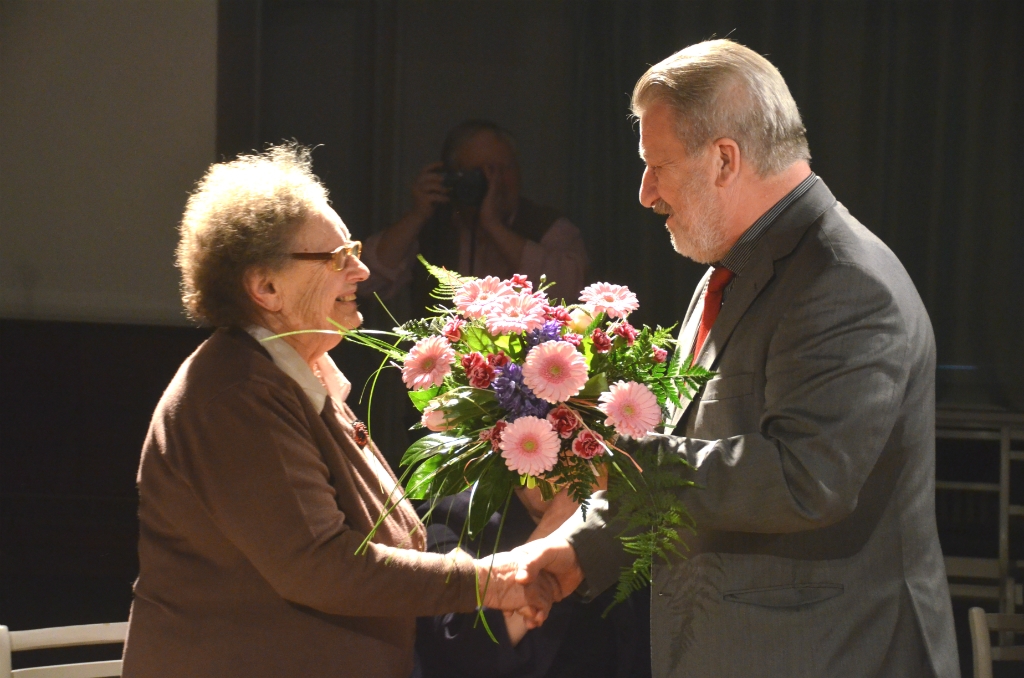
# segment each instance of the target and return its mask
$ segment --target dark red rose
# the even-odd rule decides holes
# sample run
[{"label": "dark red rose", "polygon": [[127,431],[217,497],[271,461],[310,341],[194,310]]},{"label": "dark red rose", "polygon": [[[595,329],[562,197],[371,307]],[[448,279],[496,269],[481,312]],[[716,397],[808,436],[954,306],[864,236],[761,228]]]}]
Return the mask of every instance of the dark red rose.
[{"label": "dark red rose", "polygon": [[593,331],[591,338],[594,350],[597,353],[606,353],[610,351],[611,347],[611,340],[607,334],[602,330],[598,328]]},{"label": "dark red rose", "polygon": [[579,419],[575,411],[564,404],[560,404],[548,413],[547,419],[559,436],[564,439],[570,438],[575,430],[580,427]]},{"label": "dark red rose", "polygon": [[369,441],[368,430],[365,424],[361,421],[356,420],[352,425],[354,439],[358,447],[365,447]]},{"label": "dark red rose", "polygon": [[499,352],[495,354],[488,354],[487,361],[493,368],[501,367],[508,364],[510,360],[500,349]]},{"label": "dark red rose", "polygon": [[578,456],[584,459],[590,459],[604,453],[603,440],[599,435],[589,430],[582,430],[573,442],[572,447],[573,452]]},{"label": "dark red rose", "polygon": [[495,375],[495,371],[486,358],[478,352],[474,352],[464,355],[461,361],[471,387],[484,389],[489,387]]},{"label": "dark red rose", "polygon": [[654,347],[652,351],[652,358],[655,363],[663,363],[666,361],[668,354],[667,350],[659,347]]},{"label": "dark red rose", "polygon": [[622,337],[626,342],[628,346],[632,346],[638,334],[637,330],[631,325],[625,322],[615,324],[613,331],[613,334]]}]

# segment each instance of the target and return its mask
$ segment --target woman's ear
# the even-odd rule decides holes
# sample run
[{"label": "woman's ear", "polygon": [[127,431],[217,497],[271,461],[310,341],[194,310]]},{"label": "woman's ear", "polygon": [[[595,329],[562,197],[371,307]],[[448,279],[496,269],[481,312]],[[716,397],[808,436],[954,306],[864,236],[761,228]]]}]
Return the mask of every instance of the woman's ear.
[{"label": "woman's ear", "polygon": [[262,269],[251,269],[244,274],[243,284],[250,298],[259,308],[274,313],[279,312],[283,306],[283,300],[279,288],[275,283],[274,274]]}]

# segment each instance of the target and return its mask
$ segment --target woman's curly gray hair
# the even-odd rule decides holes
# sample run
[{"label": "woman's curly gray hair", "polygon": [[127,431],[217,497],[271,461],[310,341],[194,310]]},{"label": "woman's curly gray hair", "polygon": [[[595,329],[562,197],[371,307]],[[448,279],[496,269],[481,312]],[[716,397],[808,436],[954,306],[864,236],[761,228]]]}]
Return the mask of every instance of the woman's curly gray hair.
[{"label": "woman's curly gray hair", "polygon": [[194,319],[217,327],[242,326],[253,321],[254,308],[244,286],[245,272],[254,269],[277,270],[287,261],[291,242],[298,227],[309,215],[327,205],[327,191],[312,172],[309,149],[293,143],[271,147],[261,154],[243,155],[234,160],[212,165],[189,198],[180,226],[180,239],[177,249],[177,264],[182,273],[182,297],[188,314]]}]

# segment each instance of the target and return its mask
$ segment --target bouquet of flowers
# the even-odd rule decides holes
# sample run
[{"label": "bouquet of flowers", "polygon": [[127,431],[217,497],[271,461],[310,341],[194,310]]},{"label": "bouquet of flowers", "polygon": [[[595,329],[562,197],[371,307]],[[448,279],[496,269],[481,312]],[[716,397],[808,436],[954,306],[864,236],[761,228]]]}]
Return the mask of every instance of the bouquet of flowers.
[{"label": "bouquet of flowers", "polygon": [[468,278],[420,260],[439,282],[433,294],[438,303],[427,317],[407,322],[390,333],[352,331],[344,336],[384,352],[386,363],[400,368],[412,402],[422,414],[420,426],[432,432],[411,445],[400,462],[406,469],[402,477],[408,499],[436,500],[472,488],[467,529],[471,535],[482,529],[493,513],[506,507],[516,486],[538,487],[547,500],[562,486],[585,510],[601,475],[607,475],[609,492],[627,523],[620,539],[637,560],[621,574],[616,603],[649,582],[652,560],[676,551],[680,529],[695,527],[676,491],[692,484],[668,466],[686,461],[627,454],[617,443],[619,437],[642,438],[664,421],[669,403],[680,407],[712,374],[699,367],[690,367],[691,359],[672,359],[672,328],[632,327],[627,318],[639,305],[636,296],[624,286],[598,282],[585,288],[576,304],[557,303],[546,295],[549,287],[542,277],[537,288],[525,276]]}]

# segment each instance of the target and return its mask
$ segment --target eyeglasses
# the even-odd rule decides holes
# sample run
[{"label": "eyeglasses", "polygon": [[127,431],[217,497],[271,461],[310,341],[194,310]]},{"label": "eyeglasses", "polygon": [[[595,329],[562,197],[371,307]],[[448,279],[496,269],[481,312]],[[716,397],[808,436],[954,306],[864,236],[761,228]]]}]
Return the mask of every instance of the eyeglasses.
[{"label": "eyeglasses", "polygon": [[362,244],[360,241],[352,241],[347,245],[341,246],[330,252],[295,253],[291,253],[290,257],[294,259],[305,260],[331,260],[335,271],[342,271],[348,261],[348,257],[351,256],[358,260],[361,256]]}]

